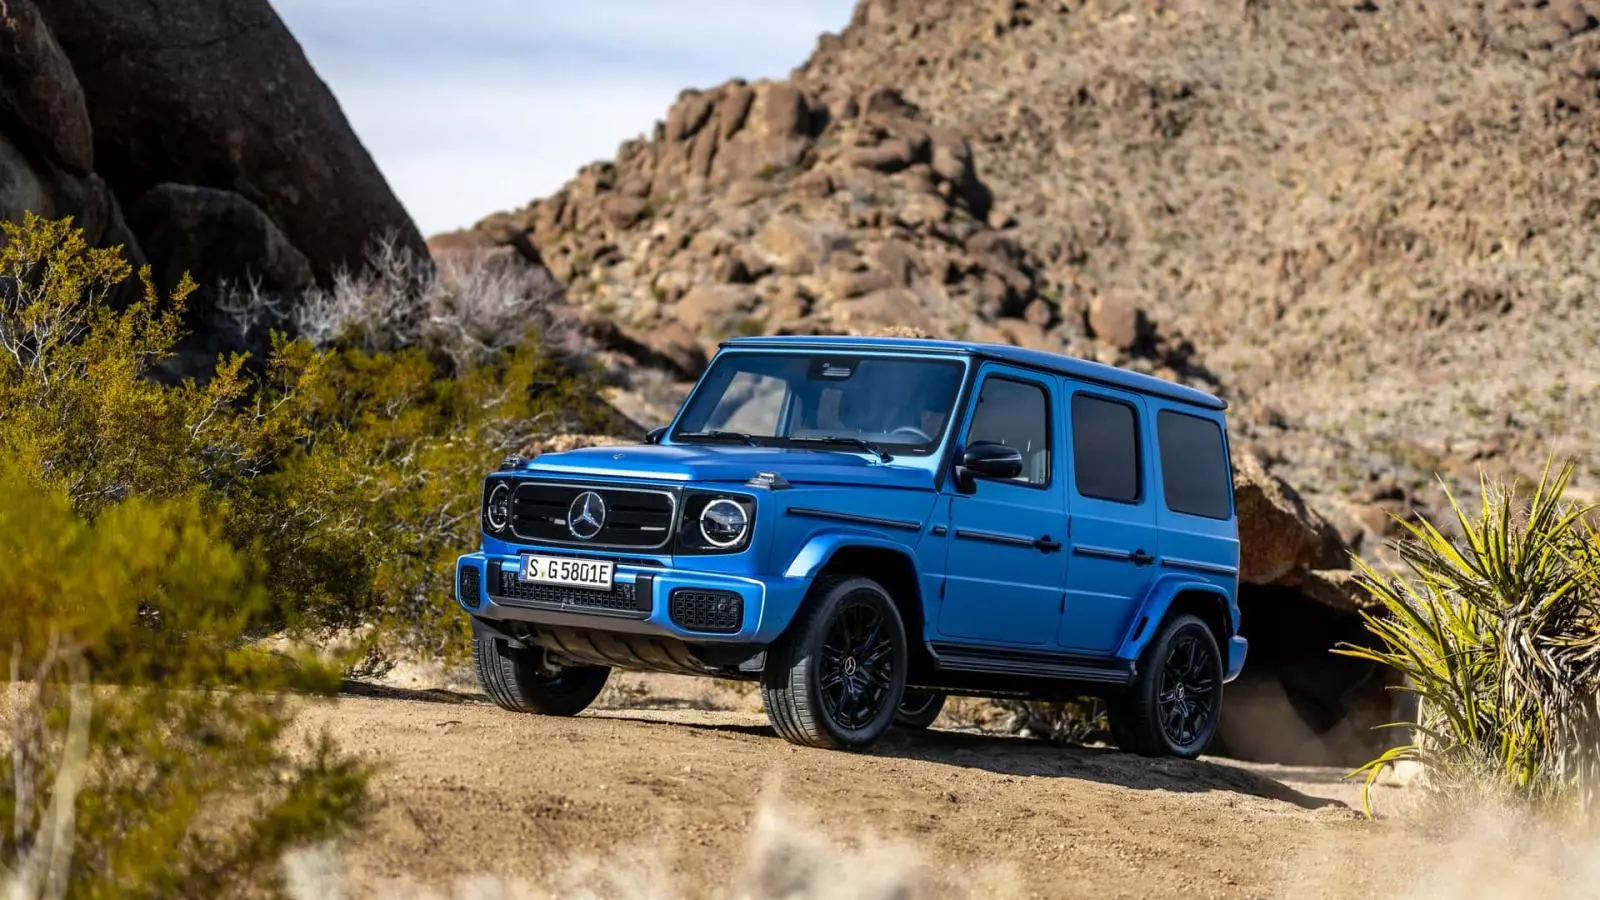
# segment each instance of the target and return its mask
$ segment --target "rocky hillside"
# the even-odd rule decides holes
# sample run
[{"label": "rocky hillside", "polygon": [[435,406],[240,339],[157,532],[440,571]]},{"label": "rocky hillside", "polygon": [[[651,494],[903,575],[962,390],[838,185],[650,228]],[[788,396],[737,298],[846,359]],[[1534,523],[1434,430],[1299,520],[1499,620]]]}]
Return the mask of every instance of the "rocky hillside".
[{"label": "rocky hillside", "polygon": [[[1388,513],[1439,507],[1433,472],[1470,489],[1477,470],[1532,472],[1547,452],[1586,453],[1600,422],[1600,370],[1581,362],[1600,341],[1600,308],[1584,302],[1600,274],[1595,228],[1595,141],[1600,132],[1600,34],[1590,0],[1477,0],[1459,3],[1222,0],[862,0],[843,32],[826,35],[789,81],[687,90],[648,136],[623,144],[615,160],[591,165],[560,192],[444,241],[521,241],[568,283],[572,302],[623,331],[617,344],[691,362],[724,334],[847,329],[912,322],[935,333],[1038,346],[1098,358],[1217,388],[1234,400],[1237,432],[1368,553],[1393,529]],[[1597,470],[1584,473],[1579,489],[1594,489]]]},{"label": "rocky hillside", "polygon": [[1529,472],[1550,452],[1587,454],[1600,423],[1600,370],[1582,363],[1600,343],[1600,309],[1588,300],[1600,275],[1600,245],[1595,244],[1597,138],[1600,134],[1600,5],[1588,0],[1464,0],[1455,3],[1243,0],[1177,0],[961,3],[865,0],[843,34],[825,37],[795,77],[829,104],[891,82],[942,126],[967,134],[1017,243],[1044,261],[1046,281],[1133,303],[1185,332],[1243,408],[1277,467],[1339,517],[1351,536],[1383,530],[1381,511],[1416,500],[1433,470],[1470,482],[1478,465]]},{"label": "rocky hillside", "polygon": [[[391,238],[396,246],[426,256],[420,235],[268,0],[164,0],[155,4],[108,0],[3,0],[0,4],[0,219],[20,220],[25,210],[53,218],[71,215],[96,245],[123,244],[130,259],[151,264],[160,287],[170,287],[187,270],[202,284],[253,278],[263,289],[290,297],[344,269],[359,269],[376,238]],[[202,303],[192,322],[203,334],[211,323]]]},{"label": "rocky hillside", "polygon": [[[1600,151],[1600,0],[1464,0],[1459,3],[1233,0],[861,0],[843,32],[825,35],[789,79],[686,90],[653,128],[552,195],[431,242],[436,250],[508,245],[566,282],[569,303],[629,371],[662,365],[679,380],[676,394],[657,380],[631,414],[661,418],[719,339],[736,333],[850,331],[906,324],[938,336],[1001,341],[1101,359],[1217,390],[1232,400],[1251,621],[1277,657],[1255,656],[1262,681],[1235,692],[1262,710],[1287,703],[1320,734],[1382,689],[1326,653],[1332,641],[1357,638],[1345,552],[1382,557],[1397,515],[1444,511],[1437,478],[1470,494],[1480,466],[1495,474],[1536,472],[1547,453],[1587,455],[1600,425],[1600,369],[1585,363],[1600,341],[1600,307],[1586,301],[1600,278],[1596,165]],[[1594,491],[1600,464],[1590,464],[1576,487]]]}]

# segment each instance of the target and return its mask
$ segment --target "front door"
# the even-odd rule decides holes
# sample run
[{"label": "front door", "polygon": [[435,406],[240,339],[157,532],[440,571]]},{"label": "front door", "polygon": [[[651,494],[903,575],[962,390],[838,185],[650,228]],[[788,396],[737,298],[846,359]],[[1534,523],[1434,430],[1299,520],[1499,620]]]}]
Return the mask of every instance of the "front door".
[{"label": "front door", "polygon": [[1154,577],[1159,552],[1155,492],[1143,476],[1151,457],[1144,401],[1139,395],[1067,381],[1065,404],[1070,460],[1070,529],[1066,603],[1057,642],[1066,650],[1110,655],[1119,648]]},{"label": "front door", "polygon": [[950,496],[950,536],[945,595],[939,617],[939,632],[950,638],[1028,645],[1048,645],[1057,628],[1062,605],[1066,530],[1063,482],[1056,470],[1056,417],[1051,415],[1054,378],[991,363],[982,367],[957,450],[976,441],[995,441],[1017,449],[1023,457],[1023,473],[1010,480],[973,476],[974,491],[965,493],[949,478],[944,489]]}]

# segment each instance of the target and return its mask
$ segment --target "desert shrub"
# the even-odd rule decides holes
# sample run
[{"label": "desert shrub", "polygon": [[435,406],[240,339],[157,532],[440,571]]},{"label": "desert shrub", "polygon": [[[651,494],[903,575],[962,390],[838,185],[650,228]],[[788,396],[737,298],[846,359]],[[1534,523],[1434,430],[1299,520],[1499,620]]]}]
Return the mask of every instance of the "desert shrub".
[{"label": "desert shrub", "polygon": [[453,602],[453,564],[456,556],[477,546],[482,479],[504,456],[524,449],[539,435],[561,432],[602,432],[617,427],[608,409],[596,401],[592,384],[534,345],[522,345],[449,378],[419,348],[373,353],[357,348],[330,351],[321,380],[308,395],[310,438],[253,488],[262,522],[248,530],[263,537],[269,557],[300,560],[301,565],[284,573],[273,589],[313,622],[339,629],[375,623],[381,642],[451,657],[466,648],[467,621]]},{"label": "desert shrub", "polygon": [[194,286],[186,279],[171,297],[159,297],[146,271],[140,273],[141,295],[124,310],[112,311],[105,300],[133,274],[117,248],[91,249],[69,219],[50,222],[29,214],[22,224],[0,223],[0,446],[0,452],[39,483],[64,492],[86,518],[129,496],[175,497],[203,487],[223,492],[256,476],[305,435],[305,410],[297,401],[306,386],[317,379],[318,361],[308,346],[280,342],[263,377],[246,375],[243,356],[221,361],[208,384],[160,385],[147,376],[180,338],[183,307]]},{"label": "desert shrub", "polygon": [[1434,790],[1479,789],[1471,783],[1487,777],[1503,792],[1538,806],[1570,804],[1580,811],[1592,809],[1600,783],[1600,540],[1586,518],[1591,510],[1564,499],[1576,464],[1548,467],[1527,497],[1514,484],[1482,485],[1482,502],[1474,514],[1450,497],[1461,537],[1449,539],[1432,522],[1400,523],[1407,529],[1395,548],[1406,571],[1383,574],[1358,559],[1360,584],[1378,602],[1379,612],[1365,615],[1366,625],[1378,642],[1375,648],[1342,647],[1340,652],[1389,665],[1405,676],[1420,705],[1413,739],[1365,765],[1369,785],[1385,765],[1405,759],[1421,763]]},{"label": "desert shrub", "polygon": [[295,846],[335,836],[358,819],[363,807],[366,772],[323,738],[303,748],[287,747],[283,737],[292,716],[292,694],[329,693],[338,683],[338,672],[314,659],[271,656],[251,649],[244,637],[267,604],[262,565],[229,545],[204,503],[194,496],[157,500],[135,497],[101,506],[92,523],[76,511],[64,491],[43,489],[8,465],[0,473],[0,590],[8,611],[0,619],[0,645],[9,673],[0,761],[0,878],[11,897],[219,897],[275,886],[278,857]]},{"label": "desert shrub", "polygon": [[546,269],[488,253],[447,256],[436,262],[419,256],[391,239],[375,242],[362,269],[339,271],[328,288],[317,287],[295,297],[273,296],[253,284],[220,284],[218,306],[230,316],[243,339],[264,323],[282,322],[317,348],[355,348],[371,354],[416,348],[460,371],[491,361],[500,353],[526,343],[532,336],[556,333],[549,327],[551,305],[561,300],[562,286]]},{"label": "desert shrub", "polygon": [[[327,346],[272,335],[268,360],[250,367],[240,354],[220,360],[208,381],[169,384],[150,377],[182,338],[182,313],[194,287],[186,279],[170,297],[158,296],[146,272],[139,273],[139,296],[123,310],[112,310],[105,301],[134,274],[116,249],[91,249],[70,222],[28,217],[20,224],[5,224],[0,261],[0,452],[36,485],[68,495],[75,510],[89,520],[123,499],[196,496],[231,545],[260,559],[270,572],[268,601],[251,626],[258,635],[287,630],[301,636],[368,627],[372,642],[454,652],[463,647],[466,622],[453,605],[450,578],[454,556],[476,545],[480,480],[506,454],[524,448],[539,434],[612,431],[625,426],[597,397],[593,378],[510,321],[549,299],[506,286],[504,272],[428,276],[396,256],[366,276],[344,278],[329,296],[346,296],[337,331],[318,336]],[[425,321],[450,322],[451,343],[404,331],[400,307],[416,300],[415,277],[438,282],[424,289]],[[415,338],[427,346],[397,346]]]}]

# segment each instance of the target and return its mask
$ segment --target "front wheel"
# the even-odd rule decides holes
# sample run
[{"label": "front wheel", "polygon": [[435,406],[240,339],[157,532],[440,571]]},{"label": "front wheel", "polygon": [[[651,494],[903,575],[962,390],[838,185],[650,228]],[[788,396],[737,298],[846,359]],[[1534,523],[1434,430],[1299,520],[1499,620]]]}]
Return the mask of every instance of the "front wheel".
[{"label": "front wheel", "polygon": [[1186,614],[1170,618],[1140,656],[1137,675],[1124,693],[1109,700],[1108,713],[1113,738],[1121,749],[1145,756],[1172,756],[1191,759],[1200,755],[1211,742],[1217,730],[1222,701],[1224,671],[1220,651],[1210,628],[1199,618]]},{"label": "front wheel", "polygon": [[901,703],[895,717],[894,723],[897,727],[918,730],[929,728],[940,714],[946,701],[946,695],[937,692],[908,689],[904,691]]},{"label": "front wheel", "polygon": [[782,737],[796,744],[833,749],[858,750],[877,741],[894,720],[901,703],[909,658],[902,618],[889,595],[878,583],[864,577],[833,577],[818,581],[803,615],[791,627],[790,632],[773,647],[762,680],[762,698],[773,727]]},{"label": "front wheel", "polygon": [[480,684],[486,694],[496,705],[511,711],[556,716],[573,716],[583,711],[596,699],[605,686],[611,670],[603,666],[560,666],[549,663],[541,648],[517,648],[498,638],[475,638],[473,642],[474,667]]}]

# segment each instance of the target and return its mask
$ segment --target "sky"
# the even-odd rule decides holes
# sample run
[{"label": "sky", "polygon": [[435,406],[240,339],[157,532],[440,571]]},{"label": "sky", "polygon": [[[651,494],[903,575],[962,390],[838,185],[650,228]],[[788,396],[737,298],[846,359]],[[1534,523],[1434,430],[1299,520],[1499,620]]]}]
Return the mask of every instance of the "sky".
[{"label": "sky", "polygon": [[820,32],[841,30],[851,17],[852,0],[346,0],[271,0],[322,78],[329,84],[354,128],[424,235],[465,227],[492,212],[517,207],[556,190],[587,162],[612,158],[620,142],[649,132],[684,87],[710,87],[731,78],[782,78],[809,56]]}]

